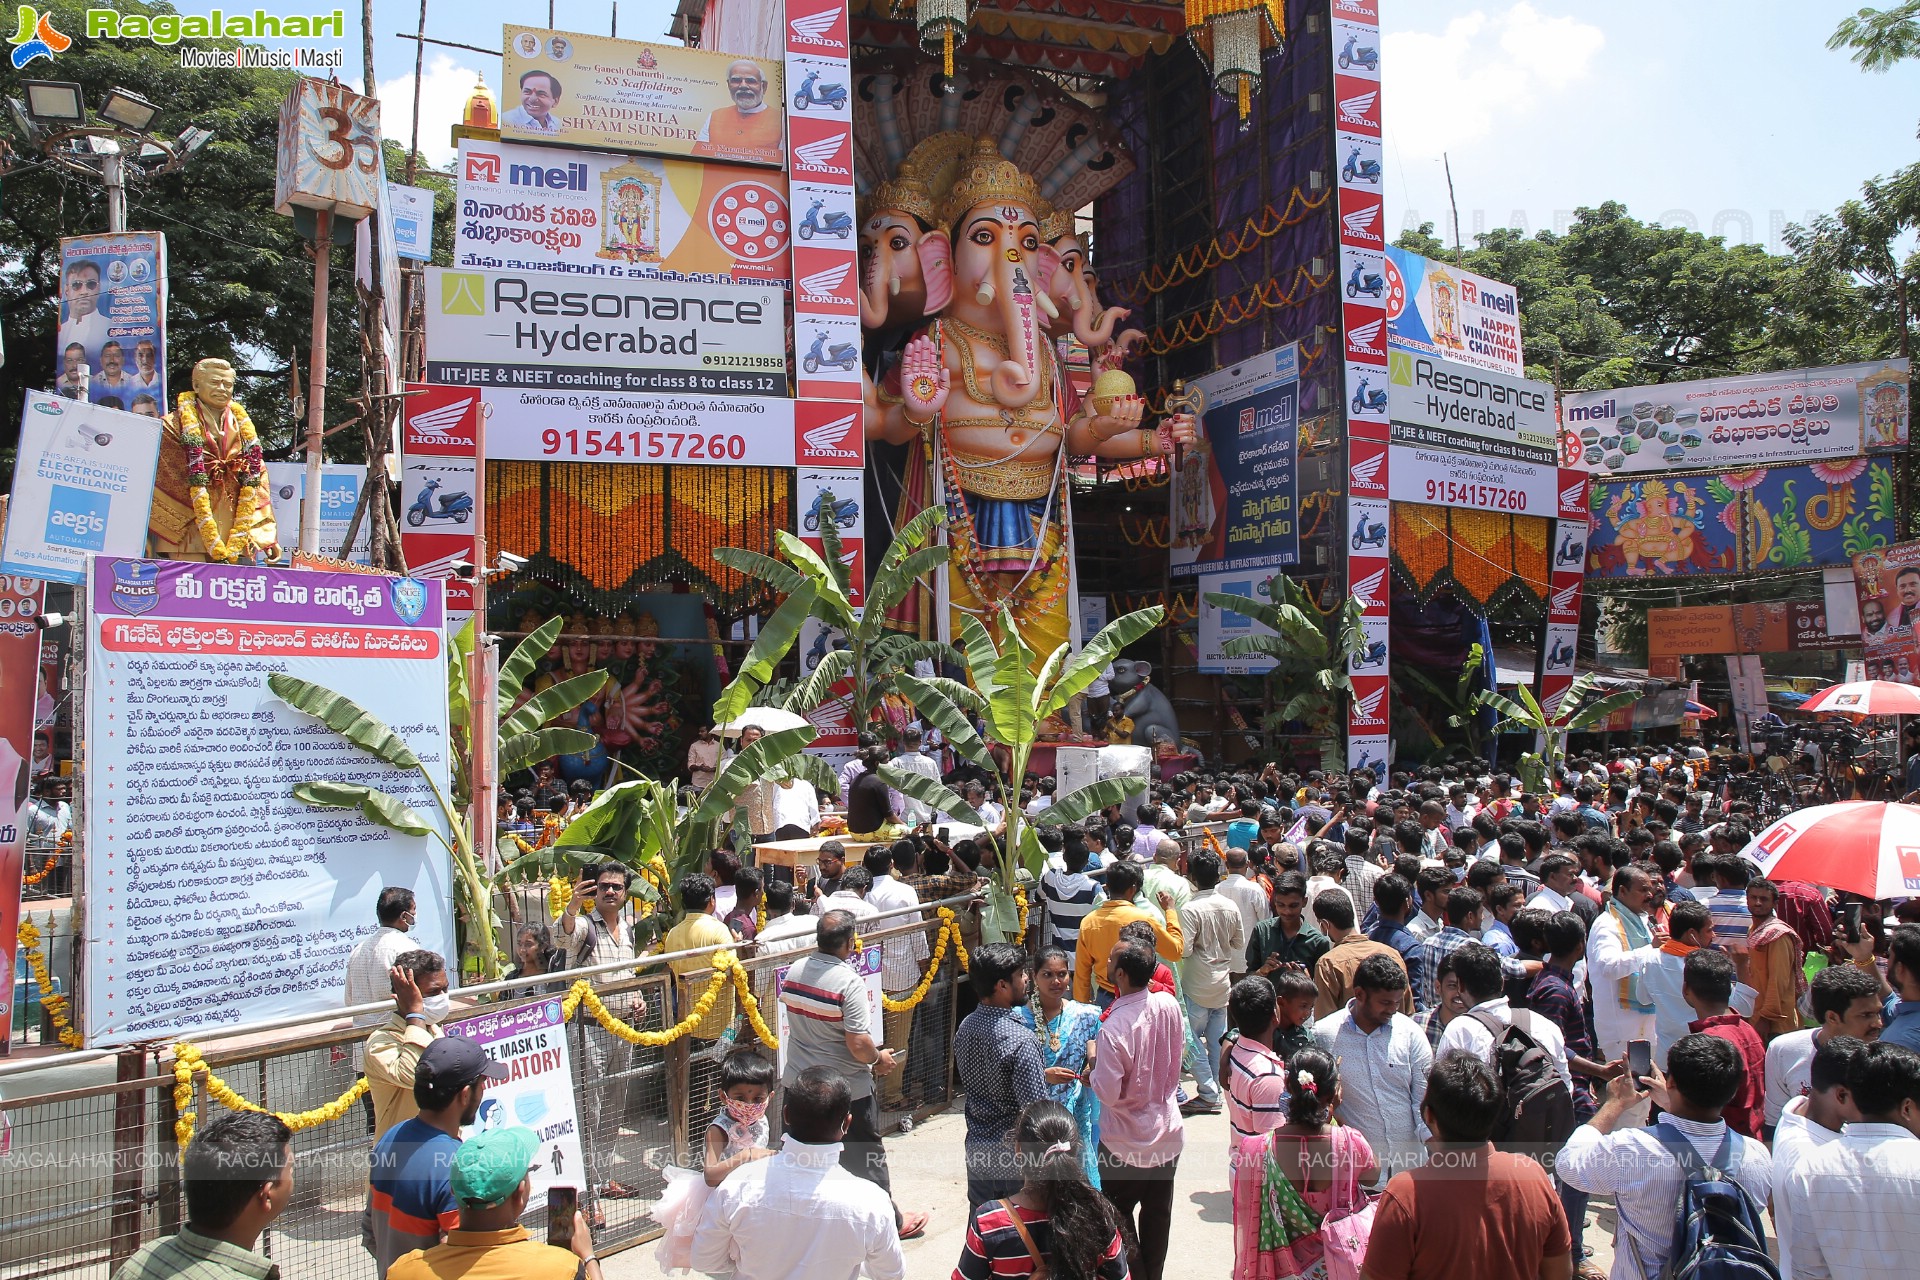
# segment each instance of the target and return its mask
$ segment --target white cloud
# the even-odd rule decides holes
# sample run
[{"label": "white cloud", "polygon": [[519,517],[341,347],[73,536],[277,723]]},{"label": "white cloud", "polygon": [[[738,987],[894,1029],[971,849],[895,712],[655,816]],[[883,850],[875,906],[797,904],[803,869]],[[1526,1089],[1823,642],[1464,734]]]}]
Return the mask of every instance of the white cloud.
[{"label": "white cloud", "polygon": [[1569,16],[1549,17],[1522,0],[1499,13],[1476,10],[1452,20],[1438,33],[1391,29],[1383,31],[1384,125],[1401,161],[1437,160],[1444,150],[1458,151],[1493,134],[1496,127],[1587,78],[1606,38],[1599,28]]},{"label": "white cloud", "polygon": [[[447,170],[454,164],[455,154],[450,131],[459,122],[476,83],[483,78],[474,68],[460,64],[445,53],[432,54],[422,73],[420,101],[421,121],[419,143],[422,157],[436,169]],[[405,148],[412,134],[413,80],[411,73],[379,83],[383,135]]]}]

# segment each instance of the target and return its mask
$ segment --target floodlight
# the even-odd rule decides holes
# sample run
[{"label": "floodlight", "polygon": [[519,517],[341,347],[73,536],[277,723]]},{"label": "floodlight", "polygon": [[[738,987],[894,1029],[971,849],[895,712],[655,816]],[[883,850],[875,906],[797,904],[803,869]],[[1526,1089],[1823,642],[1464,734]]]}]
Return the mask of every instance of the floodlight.
[{"label": "floodlight", "polygon": [[179,134],[178,142],[184,154],[192,154],[205,145],[213,136],[212,131],[198,126],[190,125]]},{"label": "floodlight", "polygon": [[110,90],[99,112],[100,116],[113,123],[136,132],[143,132],[149,127],[158,109],[154,104],[143,97],[121,87],[116,87]]},{"label": "floodlight", "polygon": [[22,80],[21,84],[26,94],[25,111],[35,123],[59,127],[70,127],[85,124],[86,116],[81,86],[74,82]]}]

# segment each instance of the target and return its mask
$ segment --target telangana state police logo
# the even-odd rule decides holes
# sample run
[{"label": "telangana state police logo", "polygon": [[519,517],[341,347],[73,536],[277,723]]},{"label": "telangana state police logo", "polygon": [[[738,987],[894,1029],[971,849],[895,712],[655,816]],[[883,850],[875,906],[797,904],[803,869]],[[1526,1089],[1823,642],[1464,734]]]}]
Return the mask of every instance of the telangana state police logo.
[{"label": "telangana state police logo", "polygon": [[113,602],[128,614],[140,615],[152,611],[158,604],[157,565],[148,561],[115,562],[112,567],[114,580],[111,595]]},{"label": "telangana state police logo", "polygon": [[391,589],[391,597],[394,611],[404,625],[413,625],[423,616],[427,602],[427,593],[424,583],[415,578],[403,577],[394,582]]}]

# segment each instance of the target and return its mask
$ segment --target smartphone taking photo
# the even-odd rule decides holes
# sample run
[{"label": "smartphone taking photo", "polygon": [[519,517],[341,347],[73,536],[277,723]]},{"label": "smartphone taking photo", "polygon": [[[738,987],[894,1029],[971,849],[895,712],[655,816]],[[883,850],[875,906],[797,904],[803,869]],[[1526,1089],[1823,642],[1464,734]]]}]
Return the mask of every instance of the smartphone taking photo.
[{"label": "smartphone taking photo", "polygon": [[1643,1039],[1630,1040],[1627,1049],[1627,1070],[1637,1086],[1644,1088],[1651,1074],[1652,1069],[1650,1041]]},{"label": "smartphone taking photo", "polygon": [[578,1206],[578,1188],[557,1185],[549,1188],[547,1195],[547,1244],[555,1248],[569,1249],[573,1248],[573,1235]]}]

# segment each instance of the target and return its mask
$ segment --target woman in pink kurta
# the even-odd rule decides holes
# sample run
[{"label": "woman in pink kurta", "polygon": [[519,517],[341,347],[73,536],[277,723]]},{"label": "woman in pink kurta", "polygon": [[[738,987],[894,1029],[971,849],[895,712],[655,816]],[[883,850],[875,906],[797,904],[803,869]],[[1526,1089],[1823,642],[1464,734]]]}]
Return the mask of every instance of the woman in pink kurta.
[{"label": "woman in pink kurta", "polygon": [[1262,1247],[1263,1202],[1271,1209],[1289,1187],[1313,1214],[1323,1218],[1339,1209],[1342,1215],[1365,1204],[1363,1186],[1375,1179],[1378,1164],[1368,1143],[1358,1130],[1334,1123],[1333,1112],[1339,1101],[1338,1066],[1331,1055],[1314,1047],[1299,1051],[1292,1059],[1287,1121],[1270,1133],[1247,1141],[1237,1154],[1252,1167],[1237,1168],[1234,1183],[1235,1280],[1326,1280],[1325,1246],[1317,1229],[1273,1247]]}]

